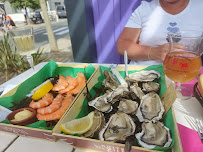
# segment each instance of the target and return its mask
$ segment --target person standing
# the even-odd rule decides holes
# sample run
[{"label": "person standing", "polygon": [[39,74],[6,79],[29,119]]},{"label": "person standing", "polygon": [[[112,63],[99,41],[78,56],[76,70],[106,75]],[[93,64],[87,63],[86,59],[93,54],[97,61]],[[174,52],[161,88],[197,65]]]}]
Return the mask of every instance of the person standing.
[{"label": "person standing", "polygon": [[25,21],[24,21],[27,25],[27,21],[29,18],[28,17],[28,13],[25,11],[29,9],[26,8],[26,10],[24,6],[22,9],[22,13],[24,14]]},{"label": "person standing", "polygon": [[3,11],[0,10],[0,14],[2,15],[2,18],[4,30],[7,34],[8,29],[7,31],[7,27],[9,27],[8,24],[9,26],[9,22],[6,18],[6,16]]}]

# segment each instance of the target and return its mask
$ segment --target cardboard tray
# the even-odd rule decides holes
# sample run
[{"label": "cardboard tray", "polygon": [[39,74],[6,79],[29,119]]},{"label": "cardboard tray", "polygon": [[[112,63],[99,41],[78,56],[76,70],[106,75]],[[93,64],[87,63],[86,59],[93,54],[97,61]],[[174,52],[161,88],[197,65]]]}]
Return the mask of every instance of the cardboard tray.
[{"label": "cardboard tray", "polygon": [[[76,147],[78,147],[84,149],[88,149],[100,151],[107,151],[124,152],[124,144],[114,143],[106,141],[101,141],[99,140],[75,136],[62,134],[60,127],[61,124],[72,120],[76,118],[80,111],[82,107],[84,101],[86,97],[87,89],[84,89],[80,95],[75,103],[66,114],[55,127],[53,130],[53,134],[56,138],[64,141]],[[174,122],[175,141],[174,145],[173,145],[172,149],[166,150],[169,151],[182,152],[182,146],[177,126],[174,113],[172,108],[172,115]],[[88,88],[90,91],[92,87],[98,82],[98,78],[101,74],[99,69],[98,69],[88,84]],[[150,150],[145,148],[133,146],[131,152],[144,152],[153,151],[153,152],[156,150]],[[141,66],[129,66],[127,71],[134,70],[140,70],[147,67]],[[125,66],[117,66],[118,70],[120,71],[124,71]]]},{"label": "cardboard tray", "polygon": [[[0,123],[0,131],[3,131],[15,134],[22,136],[26,136],[38,138],[44,139],[52,141],[56,141],[56,137],[53,135],[52,134],[53,130],[49,130],[34,128],[9,124]],[[67,67],[80,68],[84,68],[88,66],[90,64],[57,64],[58,67]],[[77,99],[83,91],[85,87],[84,86],[74,99],[72,103],[69,107],[64,113],[60,120],[56,123],[59,123],[62,118],[63,120],[64,115],[69,111],[71,107],[77,100]],[[19,86],[16,87],[1,97],[7,97],[13,95],[16,91]],[[94,74],[98,68],[100,66],[96,65],[93,65],[95,69],[94,73],[91,76],[88,80],[87,83],[91,80]],[[57,126],[56,124],[55,128]]]}]

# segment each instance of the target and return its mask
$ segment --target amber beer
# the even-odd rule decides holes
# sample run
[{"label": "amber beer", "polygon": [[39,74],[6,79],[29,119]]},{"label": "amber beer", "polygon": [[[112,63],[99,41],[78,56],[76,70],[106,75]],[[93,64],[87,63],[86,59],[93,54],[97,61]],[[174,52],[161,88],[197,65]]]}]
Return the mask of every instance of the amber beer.
[{"label": "amber beer", "polygon": [[34,47],[34,36],[32,35],[24,35],[20,36],[17,36],[13,38],[14,41],[16,46],[21,53],[24,52],[26,52],[33,51]]},{"label": "amber beer", "polygon": [[183,83],[186,82],[193,80],[199,73],[201,69],[202,64],[201,59],[201,57],[197,54],[193,52],[186,52],[177,51],[173,52],[169,52],[166,57],[163,63],[163,69],[166,76],[175,82]]}]

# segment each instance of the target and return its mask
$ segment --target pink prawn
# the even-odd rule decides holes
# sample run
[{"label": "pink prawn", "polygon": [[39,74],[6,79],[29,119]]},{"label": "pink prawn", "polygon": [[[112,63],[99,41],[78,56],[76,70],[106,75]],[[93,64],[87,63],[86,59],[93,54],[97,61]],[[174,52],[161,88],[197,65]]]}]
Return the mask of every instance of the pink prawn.
[{"label": "pink prawn", "polygon": [[46,107],[37,109],[37,112],[40,114],[47,114],[52,113],[60,108],[62,104],[62,101],[64,97],[60,94],[58,94],[54,99],[50,105]]},{"label": "pink prawn", "polygon": [[42,99],[36,102],[33,100],[31,102],[29,106],[30,107],[35,109],[40,108],[42,108],[49,105],[50,104],[51,104],[54,98],[52,93],[48,93],[42,97]]}]

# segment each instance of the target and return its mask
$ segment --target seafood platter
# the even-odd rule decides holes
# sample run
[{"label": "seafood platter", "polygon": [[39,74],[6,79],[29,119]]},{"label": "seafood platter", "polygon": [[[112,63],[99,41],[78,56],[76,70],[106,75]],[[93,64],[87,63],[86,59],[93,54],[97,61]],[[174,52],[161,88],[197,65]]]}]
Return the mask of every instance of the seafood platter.
[{"label": "seafood platter", "polygon": [[[115,68],[122,78],[119,78],[109,66],[101,65],[98,69],[78,98],[63,118],[59,122],[53,130],[53,135],[57,138],[65,141],[77,147],[99,151],[120,152],[128,151],[135,152],[158,151],[182,151],[181,143],[174,115],[172,107],[164,116],[164,104],[161,97],[167,89],[162,65],[155,65],[146,67],[140,66],[128,66],[128,76],[125,75],[124,65],[119,65]],[[126,83],[120,83],[122,79]]]},{"label": "seafood platter", "polygon": [[27,136],[55,141],[57,139],[52,134],[53,130],[75,102],[80,95],[83,90],[98,68],[98,65],[84,64],[57,64],[52,60],[45,65],[42,69],[15,88],[0,98],[0,104],[2,108],[8,109],[7,116],[4,116],[5,119],[0,121],[0,131],[3,131],[16,134],[18,135]]}]

